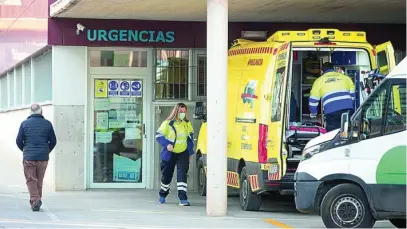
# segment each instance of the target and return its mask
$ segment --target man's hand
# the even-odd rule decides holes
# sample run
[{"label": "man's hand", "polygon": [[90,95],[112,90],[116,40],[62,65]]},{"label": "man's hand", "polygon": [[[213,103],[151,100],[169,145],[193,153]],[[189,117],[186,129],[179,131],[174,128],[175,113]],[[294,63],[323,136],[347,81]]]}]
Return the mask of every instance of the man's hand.
[{"label": "man's hand", "polygon": [[173,150],[173,145],[169,144],[167,146],[167,150],[170,152],[174,151]]}]

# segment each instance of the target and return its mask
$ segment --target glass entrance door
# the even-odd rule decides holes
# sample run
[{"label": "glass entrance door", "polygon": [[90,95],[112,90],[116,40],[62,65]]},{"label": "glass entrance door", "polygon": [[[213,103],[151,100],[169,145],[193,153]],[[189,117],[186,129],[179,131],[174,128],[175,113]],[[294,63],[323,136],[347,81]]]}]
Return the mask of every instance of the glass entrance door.
[{"label": "glass entrance door", "polygon": [[136,188],[144,188],[143,171],[143,160],[145,149],[145,122],[143,121],[145,116],[145,104],[143,98],[144,91],[142,79],[132,78],[93,78],[93,120],[89,120],[92,124],[91,133],[93,136],[91,140],[93,146],[93,150],[91,170],[91,187],[114,187],[123,188],[127,187]]}]

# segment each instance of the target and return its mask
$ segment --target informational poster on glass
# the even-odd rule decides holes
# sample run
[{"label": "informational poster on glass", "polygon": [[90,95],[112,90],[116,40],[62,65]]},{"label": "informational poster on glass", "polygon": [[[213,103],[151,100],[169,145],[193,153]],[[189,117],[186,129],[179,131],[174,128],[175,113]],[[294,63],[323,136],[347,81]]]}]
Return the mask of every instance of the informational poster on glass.
[{"label": "informational poster on glass", "polygon": [[108,93],[108,89],[107,80],[95,80],[95,98],[106,98]]},{"label": "informational poster on glass", "polygon": [[95,98],[94,101],[94,110],[97,111],[105,111],[110,109],[110,103],[108,98]]},{"label": "informational poster on glass", "polygon": [[108,112],[98,112],[97,115],[96,119],[97,121],[96,129],[100,130],[104,130],[108,129]]},{"label": "informational poster on glass", "polygon": [[137,183],[142,182],[141,169],[144,130],[143,119],[143,80],[111,79],[95,79],[94,108],[94,147],[95,151],[93,175],[93,179],[94,183],[106,183],[129,182]]},{"label": "informational poster on glass", "polygon": [[114,181],[139,182],[141,173],[141,159],[133,160],[126,157],[120,156],[114,153],[113,164],[114,175],[113,179]]}]

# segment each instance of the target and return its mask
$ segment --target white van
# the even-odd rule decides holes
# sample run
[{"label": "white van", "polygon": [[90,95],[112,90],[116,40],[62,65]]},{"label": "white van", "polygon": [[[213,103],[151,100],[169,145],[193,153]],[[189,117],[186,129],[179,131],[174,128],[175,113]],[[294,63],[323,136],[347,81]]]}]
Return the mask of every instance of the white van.
[{"label": "white van", "polygon": [[325,226],[329,228],[337,227],[354,228],[371,228],[377,220],[389,220],[395,226],[399,228],[406,228],[406,154],[407,144],[406,121],[406,95],[407,57],[383,80],[351,117],[346,113],[342,115],[342,128],[315,138],[307,143],[303,151],[302,158],[295,175],[295,199],[296,207],[300,212],[321,215]]}]

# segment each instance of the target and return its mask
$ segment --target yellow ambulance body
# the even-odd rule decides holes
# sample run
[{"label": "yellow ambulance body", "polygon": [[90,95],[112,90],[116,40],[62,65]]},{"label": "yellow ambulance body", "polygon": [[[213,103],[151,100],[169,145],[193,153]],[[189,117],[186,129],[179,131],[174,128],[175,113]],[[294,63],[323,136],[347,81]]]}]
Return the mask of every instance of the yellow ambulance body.
[{"label": "yellow ambulance body", "polygon": [[[356,66],[356,71],[363,73],[379,67],[382,73],[386,73],[395,66],[394,51],[390,42],[374,47],[367,42],[365,32],[341,31],[334,29],[310,29],[306,31],[278,31],[265,41],[259,42],[241,39],[236,40],[228,52],[228,77],[227,140],[228,159],[227,172],[228,193],[239,192],[242,210],[259,210],[261,202],[261,193],[276,191],[282,193],[293,193],[293,176],[299,161],[290,155],[286,135],[288,128],[290,113],[290,100],[293,84],[300,75],[296,73],[303,60],[298,60],[298,54],[310,55],[325,52],[329,60],[329,54],[338,50],[356,50],[357,56],[364,65]],[[198,177],[200,195],[206,195],[206,137],[207,123],[203,122],[198,136],[197,149]],[[385,54],[386,58],[386,65],[378,66],[377,61],[377,53]],[[304,104],[302,105],[308,107],[308,103]]]}]

